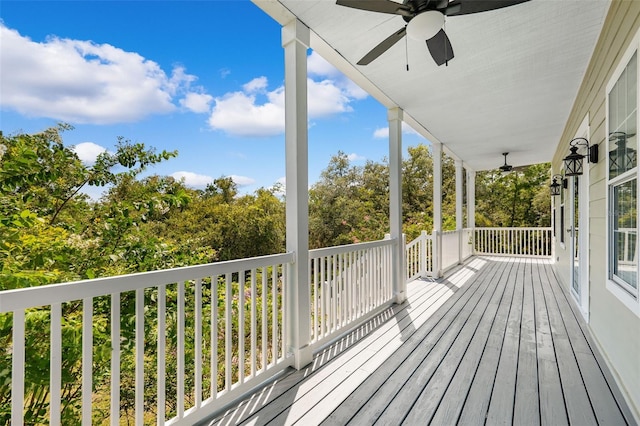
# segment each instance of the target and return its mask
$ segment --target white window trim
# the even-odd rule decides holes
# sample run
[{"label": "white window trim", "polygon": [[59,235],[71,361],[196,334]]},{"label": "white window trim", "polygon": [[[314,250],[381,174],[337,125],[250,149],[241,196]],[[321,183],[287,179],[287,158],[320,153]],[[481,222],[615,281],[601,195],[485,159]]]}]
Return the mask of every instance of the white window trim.
[{"label": "white window trim", "polygon": [[[606,288],[632,312],[640,318],[640,288],[636,289],[637,297],[630,293],[627,289],[611,279],[610,264],[610,215],[611,211],[610,196],[612,185],[621,183],[634,175],[638,183],[640,183],[640,177],[638,172],[640,169],[640,165],[637,165],[635,172],[626,172],[614,179],[610,179],[609,172],[609,138],[605,137],[605,158],[606,180],[605,203],[607,211],[607,219],[605,223],[606,259],[605,258],[606,284]],[[605,128],[608,133],[609,127],[609,94],[627,66],[633,55],[638,52],[638,63],[640,64],[640,31],[635,35],[633,40],[620,60],[614,72],[606,85],[605,98]],[[637,93],[636,102],[640,103],[640,66],[636,68],[636,89]],[[640,105],[636,105],[636,123],[640,125]],[[637,211],[640,212],[640,196],[637,196]],[[636,273],[640,279],[640,272],[637,267]]]}]

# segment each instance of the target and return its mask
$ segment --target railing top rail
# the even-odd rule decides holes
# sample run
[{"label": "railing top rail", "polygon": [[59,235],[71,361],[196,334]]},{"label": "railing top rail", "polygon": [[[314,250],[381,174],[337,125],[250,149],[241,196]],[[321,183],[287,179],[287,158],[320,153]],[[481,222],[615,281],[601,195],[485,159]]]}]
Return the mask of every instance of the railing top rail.
[{"label": "railing top rail", "polygon": [[552,230],[552,227],[477,227],[474,229],[479,230]]},{"label": "railing top rail", "polygon": [[292,263],[294,259],[294,253],[279,254],[192,266],[146,272],[65,283],[10,290],[0,292],[0,313],[13,311],[83,299],[84,298],[101,296],[190,280],[274,265]]},{"label": "railing top rail", "polygon": [[350,252],[360,250],[365,250],[377,247],[390,246],[396,244],[396,239],[385,239],[376,241],[330,247],[322,248],[310,250],[309,255],[310,258],[315,258]]},{"label": "railing top rail", "polygon": [[429,235],[425,236],[422,235],[418,236],[418,237],[406,244],[406,249],[409,249],[416,245],[422,240],[431,240],[433,236]]}]

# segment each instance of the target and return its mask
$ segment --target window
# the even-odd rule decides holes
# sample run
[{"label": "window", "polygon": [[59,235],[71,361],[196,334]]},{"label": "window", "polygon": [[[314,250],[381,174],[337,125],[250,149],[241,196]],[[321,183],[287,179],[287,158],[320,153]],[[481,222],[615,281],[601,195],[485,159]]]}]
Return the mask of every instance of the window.
[{"label": "window", "polygon": [[637,139],[637,90],[637,51],[630,59],[608,92],[608,143],[607,147],[608,173],[608,190],[609,210],[608,225],[609,279],[637,299],[638,295],[638,260],[636,248],[637,234],[637,211],[638,201],[637,182],[638,178],[637,155],[638,144]]}]

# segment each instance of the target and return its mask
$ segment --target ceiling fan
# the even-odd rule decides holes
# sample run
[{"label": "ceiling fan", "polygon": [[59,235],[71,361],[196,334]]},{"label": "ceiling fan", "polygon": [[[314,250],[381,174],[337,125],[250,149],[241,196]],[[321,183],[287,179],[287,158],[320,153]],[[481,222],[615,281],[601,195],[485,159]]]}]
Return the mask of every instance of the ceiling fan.
[{"label": "ceiling fan", "polygon": [[515,172],[520,172],[526,170],[528,166],[513,166],[509,164],[507,164],[507,158],[508,152],[501,153],[504,157],[504,164],[499,167],[499,170],[504,174],[514,171]]},{"label": "ceiling fan", "polygon": [[530,0],[404,0],[402,4],[391,0],[337,0],[336,4],[342,6],[368,11],[399,15],[407,22],[405,26],[388,37],[376,46],[356,63],[360,65],[367,65],[377,58],[400,40],[406,35],[416,40],[425,40],[429,51],[435,62],[439,66],[454,58],[454,54],[450,41],[443,28],[445,16],[457,16],[488,11],[519,4]]},{"label": "ceiling fan", "polygon": [[506,152],[501,154],[504,156],[504,165],[500,166],[499,169],[500,169],[502,173],[507,173],[513,170],[513,166],[508,164],[507,163],[507,155],[510,153]]}]

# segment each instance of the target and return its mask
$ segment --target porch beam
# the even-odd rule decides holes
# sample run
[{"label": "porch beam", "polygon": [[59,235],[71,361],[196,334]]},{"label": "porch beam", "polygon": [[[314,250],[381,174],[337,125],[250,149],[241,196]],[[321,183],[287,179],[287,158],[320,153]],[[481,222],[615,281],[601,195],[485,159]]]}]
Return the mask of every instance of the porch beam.
[{"label": "porch beam", "polygon": [[433,273],[435,277],[439,277],[441,273],[442,257],[442,184],[442,144],[437,142],[432,142],[433,172],[433,228],[434,238],[434,252]]},{"label": "porch beam", "polygon": [[406,282],[404,274],[404,261],[405,249],[402,236],[402,130],[403,110],[399,108],[395,107],[388,110],[389,139],[390,189],[390,230],[391,238],[396,241],[395,249],[392,256],[393,268],[393,289],[396,303],[401,303],[405,301],[406,297]]},{"label": "porch beam", "polygon": [[300,21],[294,20],[282,28],[282,45],[284,49],[285,75],[285,130],[286,186],[286,251],[295,253],[295,260],[287,274],[285,286],[286,302],[285,325],[289,351],[294,354],[294,368],[300,369],[312,362],[312,353],[309,345],[310,339],[310,297],[308,283],[309,241],[308,232],[309,228],[308,215],[308,122],[307,99],[307,50],[310,43],[310,30]]}]

